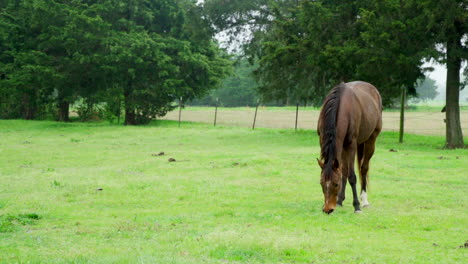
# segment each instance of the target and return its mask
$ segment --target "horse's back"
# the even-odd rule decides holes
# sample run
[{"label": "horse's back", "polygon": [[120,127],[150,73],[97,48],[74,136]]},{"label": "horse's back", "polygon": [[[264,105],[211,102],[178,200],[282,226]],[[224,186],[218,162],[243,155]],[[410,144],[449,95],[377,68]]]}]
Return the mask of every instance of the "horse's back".
[{"label": "horse's back", "polygon": [[351,90],[347,92],[353,94],[353,96],[348,95],[344,101],[348,101],[347,109],[342,109],[349,113],[353,113],[354,123],[354,128],[358,138],[358,143],[365,141],[375,132],[379,133],[382,128],[382,102],[381,97],[376,87],[369,83],[361,81],[352,82],[346,83],[346,87]]},{"label": "horse's back", "polygon": [[346,83],[346,86],[352,89],[355,94],[356,94],[358,99],[363,103],[372,103],[376,108],[376,110],[382,111],[382,103],[380,94],[377,89],[376,87],[369,83],[361,81],[354,81],[356,82],[352,82]]}]

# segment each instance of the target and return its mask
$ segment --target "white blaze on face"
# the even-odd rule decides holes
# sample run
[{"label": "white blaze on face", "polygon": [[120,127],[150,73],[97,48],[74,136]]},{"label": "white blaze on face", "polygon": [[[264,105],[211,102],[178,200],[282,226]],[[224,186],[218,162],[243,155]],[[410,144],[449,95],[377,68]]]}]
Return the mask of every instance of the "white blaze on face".
[{"label": "white blaze on face", "polygon": [[370,205],[370,203],[368,201],[367,197],[367,193],[364,191],[362,191],[361,196],[362,207],[365,207]]}]

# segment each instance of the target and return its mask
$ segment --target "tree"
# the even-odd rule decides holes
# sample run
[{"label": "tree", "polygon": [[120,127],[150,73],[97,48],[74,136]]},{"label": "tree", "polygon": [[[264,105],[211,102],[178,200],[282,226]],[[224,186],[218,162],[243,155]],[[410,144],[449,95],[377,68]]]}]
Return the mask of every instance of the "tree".
[{"label": "tree", "polygon": [[125,124],[137,124],[149,122],[152,117],[163,115],[172,108],[171,104],[181,96],[187,100],[214,88],[229,71],[230,65],[224,54],[212,40],[213,32],[207,23],[202,9],[189,0],[170,1],[164,0],[125,1],[121,0],[89,0],[85,1],[65,0],[12,0],[0,2],[0,65],[1,99],[0,114],[9,117],[35,118],[37,110],[55,101],[59,121],[69,121],[69,105],[77,100],[83,101],[89,110],[95,104],[108,102],[119,115],[122,97],[125,105],[126,118]]},{"label": "tree", "polygon": [[0,30],[2,38],[0,46],[0,62],[2,73],[0,91],[1,97],[0,112],[2,118],[17,118],[32,119],[36,118],[52,90],[51,87],[56,80],[60,78],[55,72],[51,58],[44,52],[36,48],[40,42],[40,32],[44,25],[41,20],[39,15],[33,15],[32,9],[38,4],[32,1],[24,2],[12,1],[3,2],[0,18]]},{"label": "tree", "polygon": [[114,77],[113,82],[117,83],[122,89],[125,100],[125,124],[134,124],[147,123],[152,117],[161,116],[173,109],[172,102],[181,97],[185,100],[190,100],[196,96],[216,87],[217,83],[228,73],[229,64],[212,40],[212,33],[204,20],[200,8],[187,1],[176,2],[172,1],[122,1],[117,5],[111,1],[106,1],[99,7],[99,11],[105,19],[113,25],[113,35],[109,40],[108,44],[110,48],[108,65]]},{"label": "tree", "polygon": [[238,65],[233,75],[225,79],[222,83],[222,89],[216,90],[214,94],[215,94],[216,98],[221,98],[223,106],[231,107],[240,106],[255,106],[259,97],[257,90],[258,85],[254,78],[253,73],[256,66],[249,65],[246,60],[241,60]]},{"label": "tree", "polygon": [[360,50],[360,55],[367,59],[358,66],[358,70],[363,79],[370,80],[378,87],[382,94],[384,105],[387,105],[392,102],[394,98],[401,94],[400,105],[400,133],[399,142],[403,144],[404,130],[404,112],[408,93],[412,96],[416,95],[415,87],[417,80],[423,77],[424,70],[422,67],[425,50],[424,48],[429,42],[426,37],[424,26],[424,21],[421,8],[410,1],[388,0],[384,1],[369,1],[361,10],[363,29],[361,33],[362,47]]},{"label": "tree", "polygon": [[125,124],[130,125],[147,123],[153,115],[163,114],[171,108],[167,104],[175,100],[175,96],[171,98],[171,94],[166,90],[173,87],[171,80],[167,77],[174,74],[176,67],[170,63],[171,59],[163,50],[164,41],[156,34],[151,35],[145,32],[134,32],[130,33],[118,33],[109,45],[111,51],[109,55],[109,65],[112,65],[113,78],[113,82],[121,86],[124,98],[125,108]]},{"label": "tree", "polygon": [[[58,109],[58,120],[68,122],[69,106],[79,95],[92,94],[104,83],[99,65],[101,61],[99,55],[102,51],[101,41],[105,34],[106,26],[99,17],[91,17],[85,14],[87,8],[79,1],[50,1],[33,0],[29,1],[12,1],[3,7],[2,25],[8,25],[10,32],[6,39],[7,47],[2,53],[2,61],[6,70],[5,84],[4,89],[10,89],[11,96],[7,99],[9,103],[21,105],[24,119],[34,119],[39,106],[43,108],[48,103],[54,101]],[[10,111],[9,117],[17,117],[14,113]]]},{"label": "tree", "polygon": [[[462,62],[468,60],[468,51],[467,47],[468,43],[468,14],[466,11],[468,8],[467,2],[463,0],[445,0],[439,1],[431,0],[417,1],[422,6],[426,20],[426,30],[432,45],[428,48],[430,56],[442,63],[445,63],[447,67],[446,90],[446,148],[464,148],[463,136],[461,128],[460,117],[459,99],[460,91],[463,87],[460,78],[460,74]],[[441,44],[444,48],[439,48]]]},{"label": "tree", "polygon": [[[251,65],[244,59],[240,59],[235,65],[234,73],[222,81],[217,89],[212,91],[203,98],[194,100],[189,103],[192,105],[214,105],[218,103],[223,106],[227,107],[250,106],[255,105],[259,96],[257,89],[258,85],[253,75],[253,72],[256,67],[255,65]],[[216,102],[218,98],[220,102]]]},{"label": "tree", "polygon": [[418,80],[416,88],[417,97],[417,100],[427,101],[428,100],[432,100],[436,98],[438,94],[437,89],[436,81],[428,77],[424,77],[426,78],[420,79]]}]

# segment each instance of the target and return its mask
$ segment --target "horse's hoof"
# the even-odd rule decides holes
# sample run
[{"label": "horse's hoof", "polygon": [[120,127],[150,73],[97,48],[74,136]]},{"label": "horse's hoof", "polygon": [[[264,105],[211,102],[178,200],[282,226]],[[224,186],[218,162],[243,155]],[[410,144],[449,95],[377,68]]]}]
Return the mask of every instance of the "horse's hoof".
[{"label": "horse's hoof", "polygon": [[362,206],[363,208],[368,207],[370,207],[370,203],[364,203],[366,204],[362,204]]},{"label": "horse's hoof", "polygon": [[353,213],[359,214],[363,212],[360,210],[354,210],[356,211]]}]

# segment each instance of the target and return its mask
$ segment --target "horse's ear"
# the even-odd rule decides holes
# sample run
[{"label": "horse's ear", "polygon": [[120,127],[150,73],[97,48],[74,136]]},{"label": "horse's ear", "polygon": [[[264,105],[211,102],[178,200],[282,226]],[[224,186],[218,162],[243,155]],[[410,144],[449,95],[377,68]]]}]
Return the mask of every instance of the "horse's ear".
[{"label": "horse's ear", "polygon": [[339,163],[338,159],[335,159],[333,163],[333,169],[335,170],[339,169]]},{"label": "horse's ear", "polygon": [[321,160],[317,159],[317,161],[319,165],[322,169],[324,168],[324,164]]}]

